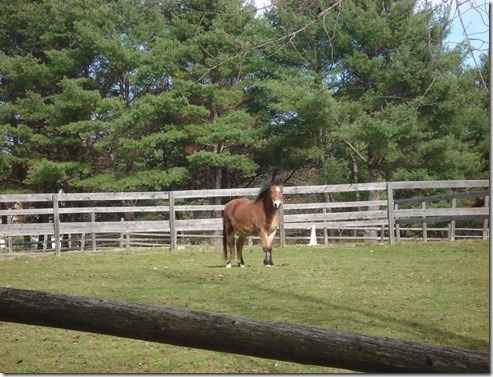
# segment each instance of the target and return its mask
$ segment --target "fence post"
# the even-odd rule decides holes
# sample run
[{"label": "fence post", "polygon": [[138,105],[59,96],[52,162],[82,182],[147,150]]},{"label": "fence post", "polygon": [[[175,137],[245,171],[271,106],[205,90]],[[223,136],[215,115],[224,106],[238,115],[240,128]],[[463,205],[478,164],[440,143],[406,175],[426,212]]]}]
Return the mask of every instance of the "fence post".
[{"label": "fence post", "polygon": [[[328,231],[325,216],[327,213],[327,209],[325,208],[323,208],[324,220],[323,234],[324,240],[324,245],[328,245]],[[383,232],[382,234],[382,240],[383,238]]]},{"label": "fence post", "polygon": [[174,197],[173,191],[169,191],[171,192],[168,192],[169,204],[169,216],[170,238],[170,247],[171,251],[176,251],[177,249],[177,237],[175,221]]},{"label": "fence post", "polygon": [[[7,253],[12,253],[13,251],[13,236],[7,236],[5,238],[5,242],[6,248]],[[12,215],[7,215],[7,224],[11,224],[12,222]],[[11,207],[10,209],[9,207],[9,212],[12,211]]]},{"label": "fence post", "polygon": [[[455,241],[456,225],[456,221],[454,220],[452,220],[450,224],[449,233],[449,241]],[[456,198],[452,198],[452,208],[456,209],[455,208],[457,207],[457,200]]]},{"label": "fence post", "polygon": [[[122,231],[120,234],[119,244],[119,248],[123,248],[123,240],[125,235]],[[119,220],[123,223],[125,220],[126,219],[122,218]]]},{"label": "fence post", "polygon": [[387,182],[387,214],[388,218],[389,234],[389,243],[391,246],[394,242],[395,230],[394,209],[393,189],[393,185],[392,182]]},{"label": "fence post", "polygon": [[[400,225],[401,224],[397,223],[395,225],[395,241],[398,242],[400,241]],[[394,204],[394,210],[398,210],[399,206],[398,204]]]},{"label": "fence post", "polygon": [[[422,224],[422,232],[423,242],[427,242],[428,241],[427,234],[427,223],[424,221]],[[426,203],[424,200],[421,204],[422,209],[426,209]],[[426,217],[424,216],[421,218],[426,219]]]},{"label": "fence post", "polygon": [[[483,240],[489,239],[487,238],[489,237],[488,230],[489,232],[488,226],[489,220],[487,219],[486,218],[483,222],[483,232],[482,236]],[[485,200],[484,207],[487,208],[489,207],[489,196],[485,196]]]},{"label": "fence post", "polygon": [[53,206],[53,224],[54,228],[55,246],[55,253],[58,258],[60,255],[61,244],[60,233],[60,226],[59,209],[59,205],[58,194],[53,194],[52,198]]},{"label": "fence post", "polygon": [[131,236],[130,232],[127,232],[125,235],[125,247],[126,249],[130,249],[131,245]]},{"label": "fence post", "polygon": [[85,233],[81,233],[80,240],[80,251],[84,251],[85,243]]},{"label": "fence post", "polygon": [[91,215],[91,227],[93,230],[92,234],[91,232],[92,244],[92,250],[93,252],[96,251],[96,233],[94,232],[96,219],[96,215],[95,212],[92,212]]},{"label": "fence post", "polygon": [[281,246],[285,246],[286,242],[285,241],[285,235],[284,216],[284,209],[282,204],[279,210],[280,219],[279,228],[279,236],[280,244]]}]

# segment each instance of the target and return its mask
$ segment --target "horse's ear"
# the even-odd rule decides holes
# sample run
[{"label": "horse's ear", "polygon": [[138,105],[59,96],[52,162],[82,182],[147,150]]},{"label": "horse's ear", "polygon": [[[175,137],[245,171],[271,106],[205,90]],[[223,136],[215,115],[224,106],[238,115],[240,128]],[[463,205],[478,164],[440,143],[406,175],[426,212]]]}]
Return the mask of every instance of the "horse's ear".
[{"label": "horse's ear", "polygon": [[271,182],[271,184],[279,185],[283,184],[283,180],[279,177],[277,175],[277,171],[273,171],[270,182]]}]

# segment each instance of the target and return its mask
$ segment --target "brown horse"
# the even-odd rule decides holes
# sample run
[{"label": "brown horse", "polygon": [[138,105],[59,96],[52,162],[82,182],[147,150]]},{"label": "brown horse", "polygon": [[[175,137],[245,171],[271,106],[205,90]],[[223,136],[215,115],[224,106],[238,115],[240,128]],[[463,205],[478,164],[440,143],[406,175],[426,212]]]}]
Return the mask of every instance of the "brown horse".
[{"label": "brown horse", "polygon": [[226,204],[224,211],[223,232],[223,239],[224,253],[227,268],[231,268],[231,257],[234,246],[234,238],[237,231],[239,235],[236,246],[238,266],[244,267],[245,265],[242,255],[243,249],[247,236],[256,235],[260,235],[263,252],[265,266],[273,266],[272,255],[272,245],[280,219],[278,211],[282,203],[283,197],[283,183],[280,178],[276,178],[274,174],[270,181],[263,186],[255,200],[250,200],[245,198],[235,199]]}]

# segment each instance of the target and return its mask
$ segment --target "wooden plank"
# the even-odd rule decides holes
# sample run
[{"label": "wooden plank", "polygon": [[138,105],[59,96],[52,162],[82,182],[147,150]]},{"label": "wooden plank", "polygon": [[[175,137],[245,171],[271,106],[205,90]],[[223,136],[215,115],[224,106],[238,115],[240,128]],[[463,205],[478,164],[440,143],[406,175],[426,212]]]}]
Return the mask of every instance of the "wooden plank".
[{"label": "wooden plank", "polygon": [[60,231],[62,234],[69,233],[111,233],[134,232],[156,231],[169,232],[169,221],[127,221],[123,222],[119,221],[114,221],[112,222],[82,222],[60,223]]},{"label": "wooden plank", "polygon": [[52,234],[54,233],[53,223],[34,223],[30,224],[0,224],[0,236],[18,236],[29,235]]},{"label": "wooden plank", "polygon": [[[454,220],[452,220],[449,225],[449,241],[453,242],[455,239],[455,235],[456,221]],[[457,206],[457,200],[458,199],[454,198],[452,200],[452,208],[456,208]],[[426,227],[426,223],[423,223],[423,227]]]},{"label": "wooden plank", "polygon": [[[233,198],[240,197],[248,197],[252,198],[256,196],[261,188],[237,188],[235,189],[219,189],[186,191],[173,191],[176,199],[192,199],[197,198],[220,197],[229,197]],[[328,191],[333,192],[328,188],[332,186],[304,186],[299,188],[291,187],[285,187],[285,194],[296,194],[302,191],[307,191],[307,193],[322,193]],[[355,189],[348,188],[347,191],[355,191]]]},{"label": "wooden plank", "polygon": [[[427,224],[428,223],[424,222],[422,224],[422,234],[423,242],[427,242],[428,235],[427,232]],[[421,205],[422,209],[426,209],[426,202],[422,202]]]},{"label": "wooden plank", "polygon": [[222,219],[218,218],[211,219],[201,219],[179,220],[175,221],[176,232],[187,231],[193,231],[202,230],[206,231],[217,230],[222,230],[223,225],[222,223]]},{"label": "wooden plank", "polygon": [[285,210],[315,209],[342,208],[354,208],[376,206],[387,206],[387,200],[377,200],[375,201],[363,201],[341,202],[328,202],[310,203],[294,203],[292,204],[284,203],[283,206]]},{"label": "wooden plank", "polygon": [[173,191],[174,197],[175,199],[184,198],[199,198],[222,197],[238,197],[257,196],[260,189],[258,188],[237,188],[235,189],[220,189],[181,191]]},{"label": "wooden plank", "polygon": [[314,214],[305,214],[289,215],[285,215],[284,218],[285,223],[294,222],[300,222],[307,221],[305,222],[317,221],[340,220],[346,220],[351,219],[355,220],[360,219],[385,218],[387,217],[387,211],[382,210],[380,211],[367,211],[345,212],[320,213]]},{"label": "wooden plank", "polygon": [[459,199],[468,198],[472,198],[482,196],[489,195],[489,190],[479,190],[477,191],[463,192],[457,193],[438,195],[429,196],[412,198],[398,199],[394,200],[394,204],[405,204],[425,202],[432,202],[446,200],[450,200],[454,198]]},{"label": "wooden plank", "polygon": [[420,224],[424,222],[430,223],[448,222],[458,220],[477,220],[488,219],[490,215],[483,214],[485,215],[467,215],[447,216],[431,217],[415,218],[411,218],[397,219],[395,220],[397,224]]},{"label": "wooden plank", "polygon": [[168,224],[170,231],[170,247],[171,251],[176,251],[177,249],[177,240],[176,217],[176,213],[174,208],[175,200],[175,193],[170,191],[169,196],[169,220]]},{"label": "wooden plank", "polygon": [[392,182],[394,189],[415,189],[426,188],[430,189],[443,188],[464,188],[473,187],[471,188],[480,187],[489,187],[489,180],[443,180],[441,181],[414,181]]},{"label": "wooden plank", "polygon": [[[131,192],[109,193],[104,192],[102,193],[66,193],[60,194],[60,201],[103,201],[126,200],[146,200],[167,199],[168,192]],[[386,182],[379,182],[377,183],[369,183],[342,185],[325,185],[311,186],[285,187],[285,194],[291,195],[298,194],[362,191],[377,190],[382,191],[386,189]],[[454,188],[477,187],[489,187],[489,180],[452,180],[450,181],[423,181],[393,182],[394,189],[433,188]],[[236,188],[234,189],[196,190],[173,191],[176,198],[230,197],[245,196],[256,196],[260,188]],[[52,201],[52,194],[47,193],[43,194],[0,194],[0,202],[6,202],[10,203],[21,202],[41,202]]]},{"label": "wooden plank", "polygon": [[54,233],[55,249],[55,253],[58,258],[60,255],[61,240],[60,239],[60,228],[59,207],[58,194],[54,194],[53,197],[53,221]]},{"label": "wooden plank", "polygon": [[223,211],[224,209],[224,205],[211,205],[206,204],[202,205],[175,205],[175,211],[178,212],[187,212],[206,211]]},{"label": "wooden plank", "polygon": [[[9,253],[13,252],[13,237],[5,237],[5,242],[7,249],[7,253]],[[11,216],[7,216],[7,223],[8,225],[12,224],[12,218]],[[1,230],[1,226],[0,228]]]},{"label": "wooden plank", "polygon": [[53,208],[31,208],[29,209],[16,209],[0,210],[0,216],[7,216],[11,215],[16,216],[26,216],[33,215],[35,216],[45,214],[53,214]]},{"label": "wooden plank", "polygon": [[99,213],[148,213],[165,212],[169,212],[169,206],[120,206],[116,207],[66,207],[59,210],[60,214],[76,214]]},{"label": "wooden plank", "polygon": [[395,205],[393,196],[394,194],[394,185],[392,182],[388,182],[386,187],[387,193],[387,218],[389,230],[389,244],[391,245],[395,242],[396,232],[399,238],[398,229],[396,229],[394,214],[395,212],[394,204]]},{"label": "wooden plank", "polygon": [[312,226],[315,225],[316,229],[321,229],[325,227],[329,229],[356,229],[360,227],[377,227],[377,229],[381,229],[380,227],[383,225],[387,226],[388,224],[386,220],[375,220],[371,221],[350,221],[328,222],[313,222],[291,223],[285,223],[285,229],[293,230],[296,229],[311,229]]},{"label": "wooden plank", "polygon": [[67,193],[59,194],[59,201],[105,201],[138,200],[168,200],[168,192],[113,192],[115,193],[107,192],[102,192],[100,193]]},{"label": "wooden plank", "polygon": [[484,352],[404,341],[276,322],[131,303],[11,288],[0,288],[0,320],[10,322],[74,330],[202,349],[314,365],[347,369],[366,372],[403,372],[416,373],[449,372],[458,373],[475,372],[488,373],[490,369],[490,357],[488,352]]},{"label": "wooden plank", "polygon": [[47,193],[43,194],[0,194],[0,202],[12,203],[21,202],[52,202],[52,194]]},{"label": "wooden plank", "polygon": [[372,183],[352,184],[330,185],[304,186],[288,187],[290,186],[284,188],[284,195],[305,194],[332,193],[339,192],[371,191],[374,190],[384,191],[386,187],[386,183],[383,182],[379,183]]},{"label": "wooden plank", "polygon": [[489,215],[489,211],[488,208],[482,207],[477,207],[475,208],[438,208],[416,209],[400,209],[394,211],[394,217],[397,218],[407,217],[422,216],[428,217],[451,216],[461,216],[463,215],[471,217],[476,216],[474,215],[480,216]]},{"label": "wooden plank", "polygon": [[[489,216],[487,220],[486,218],[483,222],[483,226],[482,239],[484,240],[488,239],[489,235],[489,226],[488,228],[489,221]],[[484,206],[485,208],[489,208],[489,196],[486,196],[484,202]]]},{"label": "wooden plank", "polygon": [[[115,207],[63,207],[59,208],[59,214],[77,214],[100,213],[146,213],[169,212],[169,206],[117,206]],[[0,210],[0,216],[10,215],[18,216],[22,215],[24,216],[33,215],[35,216],[45,214],[53,214],[53,208],[30,208],[32,209],[8,210]],[[182,210],[188,210],[185,205]],[[205,208],[200,210],[206,210]]]},{"label": "wooden plank", "polygon": [[279,240],[281,245],[284,246],[285,246],[285,215],[284,206],[281,206],[279,209],[279,228],[278,226],[279,234]]}]

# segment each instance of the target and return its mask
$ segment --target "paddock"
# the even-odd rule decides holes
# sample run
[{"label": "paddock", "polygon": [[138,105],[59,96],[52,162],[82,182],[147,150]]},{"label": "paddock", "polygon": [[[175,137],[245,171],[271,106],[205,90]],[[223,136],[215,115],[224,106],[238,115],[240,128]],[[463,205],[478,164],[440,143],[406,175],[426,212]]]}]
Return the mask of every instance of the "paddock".
[{"label": "paddock", "polygon": [[[0,264],[0,286],[49,292],[64,295],[87,296],[98,302],[113,300],[187,311],[214,313],[220,316],[233,316],[252,320],[269,321],[379,338],[477,351],[484,357],[489,348],[489,260],[488,241],[461,240],[453,242],[401,242],[391,245],[386,242],[321,246],[315,247],[292,245],[277,248],[277,265],[266,269],[258,258],[260,251],[256,245],[246,249],[247,259],[253,261],[244,268],[224,269],[221,248],[205,247],[170,252],[169,248],[148,248],[90,252],[71,252],[58,259],[52,253],[2,254]],[[327,373],[344,371],[336,368],[307,365],[258,357],[194,349],[83,332],[0,322],[0,328],[6,341],[1,350],[0,369],[4,372],[161,372]],[[222,335],[227,342],[228,335],[225,331]]]}]

